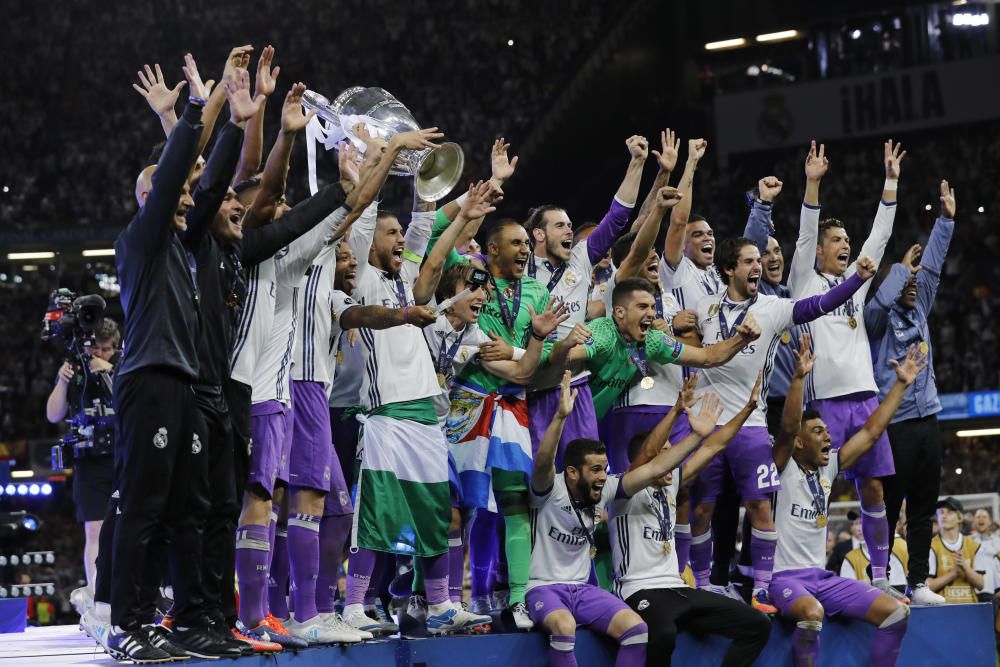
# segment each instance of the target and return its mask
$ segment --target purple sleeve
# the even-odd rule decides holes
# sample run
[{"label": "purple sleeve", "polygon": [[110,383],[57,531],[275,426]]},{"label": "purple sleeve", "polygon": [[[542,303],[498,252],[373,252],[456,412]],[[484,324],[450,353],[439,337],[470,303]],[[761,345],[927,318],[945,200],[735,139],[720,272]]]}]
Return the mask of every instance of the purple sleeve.
[{"label": "purple sleeve", "polygon": [[632,207],[626,206],[619,202],[616,197],[612,202],[611,206],[593,234],[588,237],[587,242],[588,255],[592,264],[596,264],[606,255],[626,226]]},{"label": "purple sleeve", "polygon": [[801,324],[812,321],[823,315],[836,309],[848,301],[853,295],[865,282],[855,273],[842,283],[831,289],[824,294],[810,297],[796,301],[793,308],[793,324]]}]

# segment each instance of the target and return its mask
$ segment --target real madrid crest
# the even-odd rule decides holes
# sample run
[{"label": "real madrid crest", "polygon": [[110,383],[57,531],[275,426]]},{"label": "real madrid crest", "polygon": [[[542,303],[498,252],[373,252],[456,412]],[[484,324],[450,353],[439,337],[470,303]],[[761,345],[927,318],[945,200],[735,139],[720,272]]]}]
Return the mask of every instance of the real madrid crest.
[{"label": "real madrid crest", "polygon": [[708,317],[712,317],[718,314],[720,308],[718,304],[710,304],[708,311]]},{"label": "real madrid crest", "polygon": [[567,270],[564,274],[564,278],[567,285],[571,287],[575,285],[578,281],[578,277],[571,271]]}]

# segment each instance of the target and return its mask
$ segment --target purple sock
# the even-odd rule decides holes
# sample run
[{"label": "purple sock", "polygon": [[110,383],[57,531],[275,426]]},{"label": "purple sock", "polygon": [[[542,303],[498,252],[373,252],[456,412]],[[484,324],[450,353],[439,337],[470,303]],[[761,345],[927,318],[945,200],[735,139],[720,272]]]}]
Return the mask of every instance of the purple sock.
[{"label": "purple sock", "polygon": [[391,570],[391,555],[383,552],[374,552],[375,556],[374,565],[368,587],[364,596],[364,606],[369,607],[374,606],[379,597],[383,583],[387,575],[391,577],[391,572],[387,572],[387,566]]},{"label": "purple sock", "polygon": [[461,536],[461,531],[449,532],[449,550],[448,554],[449,566],[449,596],[452,601],[458,603],[462,602],[464,579],[464,563],[465,559],[464,548]]},{"label": "purple sock", "polygon": [[690,556],[690,562],[695,579],[697,588],[708,586],[711,569],[712,549],[712,532],[710,528],[707,532],[700,535],[692,536],[689,550]]},{"label": "purple sock", "polygon": [[549,667],[576,667],[577,663],[575,656],[575,636],[567,636],[551,635],[549,639],[548,660]]},{"label": "purple sock", "polygon": [[642,667],[646,661],[646,653],[648,637],[648,629],[646,623],[640,623],[625,631],[618,639],[619,647],[614,667]]},{"label": "purple sock", "polygon": [[449,601],[449,563],[448,552],[434,556],[420,558],[420,564],[423,570],[426,598],[428,605],[442,604]]},{"label": "purple sock", "polygon": [[291,578],[292,585],[291,590],[296,621],[305,622],[317,615],[316,600],[316,585],[319,568],[319,543],[320,517],[310,514],[297,513],[289,516],[287,537]]},{"label": "purple sock", "polygon": [[872,579],[885,579],[889,556],[889,527],[887,522],[885,504],[869,505],[861,504],[862,516],[862,530],[864,539],[871,557]]},{"label": "purple sock", "polygon": [[484,509],[478,509],[469,532],[469,546],[471,589],[472,597],[489,596],[492,592],[492,586],[489,582],[493,561],[499,545],[497,530],[499,515],[489,512]]},{"label": "purple sock", "polygon": [[679,573],[683,574],[685,567],[689,561],[692,541],[690,524],[676,524],[674,531],[674,535],[678,566]]},{"label": "purple sock", "polygon": [[905,610],[905,614],[897,621],[887,626],[877,628],[872,644],[870,663],[873,667],[892,667],[896,664],[908,623],[908,610]]},{"label": "purple sock", "polygon": [[321,613],[331,613],[334,609],[334,603],[339,582],[339,572],[343,557],[343,551],[352,523],[352,516],[348,515],[323,517],[320,524],[319,546],[320,550],[319,573],[316,584],[316,608]]},{"label": "purple sock", "polygon": [[350,553],[348,560],[348,572],[345,595],[345,606],[354,604],[363,605],[366,592],[371,581],[376,561],[376,553],[366,549],[360,548],[355,552]]},{"label": "purple sock", "polygon": [[289,573],[289,564],[287,544],[287,527],[283,524],[276,527],[274,543],[274,547],[271,551],[271,559],[268,584],[268,604],[269,612],[280,619],[287,619],[289,615],[287,596]]},{"label": "purple sock", "polygon": [[771,581],[774,563],[774,556],[778,538],[777,533],[774,529],[766,530],[752,528],[751,535],[750,550],[754,581],[754,589],[767,589]]},{"label": "purple sock", "polygon": [[792,643],[794,667],[814,667],[818,662],[820,647],[820,631],[823,623],[819,621],[799,621],[793,633]]},{"label": "purple sock", "polygon": [[[277,512],[271,511],[270,520],[268,527],[269,557],[268,564],[268,568],[270,571],[271,561],[270,560],[275,552],[275,543],[278,520]],[[287,525],[282,525],[282,531],[287,531]]]},{"label": "purple sock", "polygon": [[265,616],[264,597],[268,587],[268,562],[269,558],[268,527],[256,525],[244,525],[237,528],[236,543],[236,569],[239,585],[239,619],[249,628],[255,628]]}]

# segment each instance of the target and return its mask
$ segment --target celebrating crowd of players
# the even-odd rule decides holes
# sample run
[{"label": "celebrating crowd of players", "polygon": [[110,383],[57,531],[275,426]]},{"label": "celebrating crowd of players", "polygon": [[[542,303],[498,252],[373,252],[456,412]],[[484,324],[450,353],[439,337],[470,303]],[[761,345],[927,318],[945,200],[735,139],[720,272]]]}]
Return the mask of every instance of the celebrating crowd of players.
[{"label": "celebrating crowd of players", "polygon": [[[954,223],[955,197],[947,182],[940,183],[941,213],[922,264],[915,246],[866,305],[866,294],[891,236],[904,151],[890,140],[884,146],[885,179],[872,228],[855,262],[843,225],[820,216],[819,189],[829,165],[823,145],[809,147],[799,235],[786,286],[783,257],[769,218],[783,183],[771,175],[758,182],[744,236],[716,241],[710,222],[691,213],[696,172],[708,142],[692,138],[678,184],[670,186],[682,142],[667,129],[654,151],[643,136],[628,137],[625,174],[601,223],[575,228],[567,211],[552,204],[530,210],[526,221],[490,218],[518,164],[502,138],[491,149],[492,173],[444,206],[416,199],[406,228],[377,196],[402,150],[436,148],[437,128],[401,133],[384,142],[355,127],[366,147],[339,146],[339,180],[293,206],[283,197],[293,142],[315,116],[302,110],[303,83],[291,86],[280,107],[281,128],[265,162],[262,118],[276,88],[273,47],[262,49],[254,78],[248,70],[253,47],[233,48],[218,86],[204,81],[192,56],[185,56],[184,80],[171,88],[160,69],[145,66],[135,87],[158,115],[168,139],[136,180],[137,213],[114,244],[126,323],[114,390],[118,427],[114,490],[104,520],[94,603],[81,625],[116,658],[149,663],[362,641],[400,630],[376,600],[406,563],[407,623],[431,635],[486,632],[495,623],[547,632],[551,665],[573,665],[575,629],[584,625],[618,640],[618,665],[667,664],[680,629],[731,636],[724,665],[751,664],[768,640],[771,613],[795,621],[795,664],[816,660],[824,615],[855,616],[875,625],[871,664],[894,665],[907,624],[909,605],[944,602],[925,585],[940,455],[927,318]],[[823,569],[831,485],[841,468],[858,485],[872,584],[836,577]],[[746,506],[753,588],[749,604],[734,600],[712,570],[734,539],[739,502]],[[910,587],[905,596],[887,583],[890,524],[909,497]],[[611,591],[598,587],[594,564],[600,522],[607,521],[612,553]],[[641,177],[651,152],[660,171],[636,214]],[[156,604],[164,580],[172,586],[172,606],[160,619]],[[467,552],[472,582],[471,604],[462,602]],[[347,558],[346,592],[338,602],[338,572]],[[215,132],[216,120],[228,104],[229,120]],[[683,579],[689,563],[696,589]]]}]

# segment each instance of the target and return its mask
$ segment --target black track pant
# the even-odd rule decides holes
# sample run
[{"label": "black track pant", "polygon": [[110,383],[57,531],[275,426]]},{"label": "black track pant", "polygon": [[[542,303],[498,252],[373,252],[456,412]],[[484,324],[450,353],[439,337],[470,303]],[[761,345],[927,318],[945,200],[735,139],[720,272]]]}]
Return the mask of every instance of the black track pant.
[{"label": "black track pant", "polygon": [[209,504],[207,490],[208,456],[193,431],[195,398],[191,385],[182,377],[168,370],[151,368],[133,372],[118,378],[115,387],[115,409],[118,417],[121,464],[118,486],[120,496],[118,520],[115,530],[113,556],[114,576],[111,587],[112,624],[131,629],[142,621],[141,587],[147,579],[147,565],[153,548],[160,550],[165,539],[171,580],[174,591],[174,610],[177,626],[203,625],[205,612],[202,573],[202,536]]},{"label": "black track pant", "polygon": [[771,624],[767,617],[743,603],[708,591],[685,588],[650,589],[637,592],[627,599],[626,603],[640,615],[648,626],[647,667],[669,667],[678,632],[685,631],[697,634],[710,633],[733,638],[722,663],[723,667],[750,666],[765,646],[770,636]]},{"label": "black track pant", "polygon": [[928,417],[910,419],[889,425],[887,430],[896,470],[895,475],[883,479],[883,484],[887,518],[890,530],[894,530],[899,517],[902,503],[906,499],[908,563],[908,581],[911,586],[924,582],[929,574],[929,552],[932,535],[932,527],[939,493],[942,456],[941,438],[937,417],[933,415]]}]

